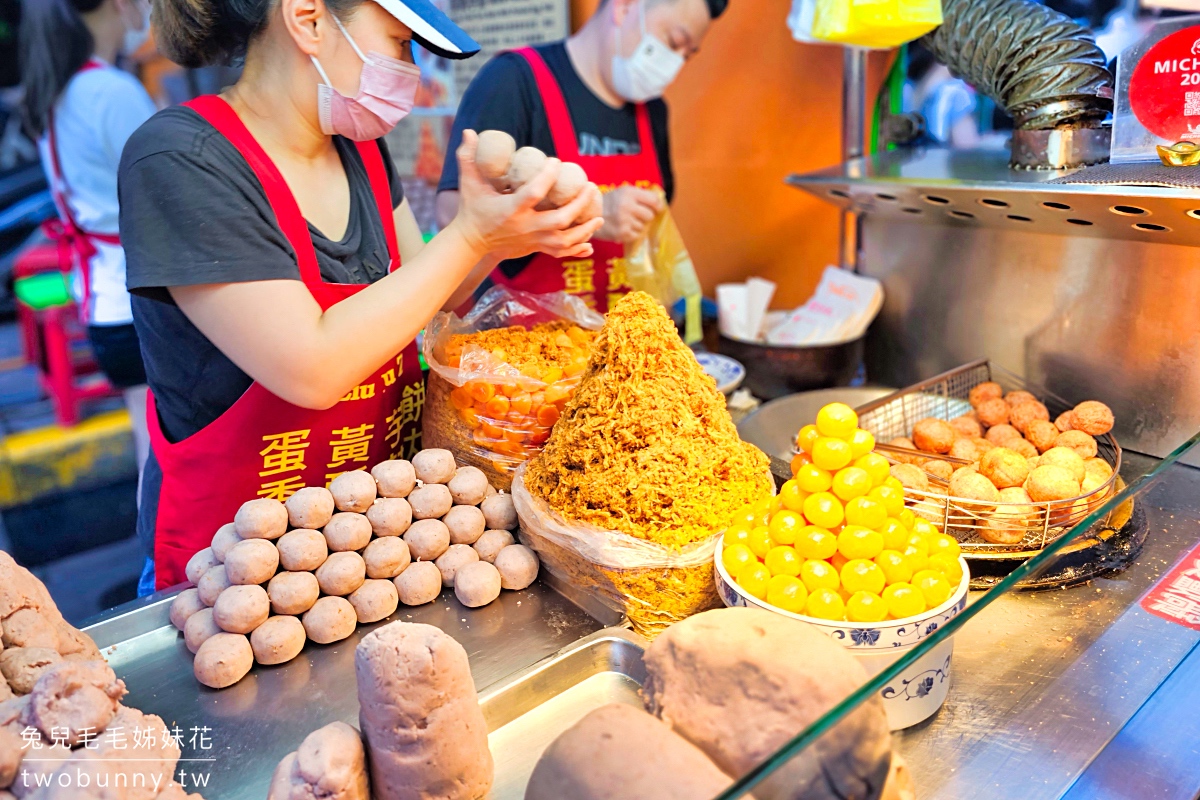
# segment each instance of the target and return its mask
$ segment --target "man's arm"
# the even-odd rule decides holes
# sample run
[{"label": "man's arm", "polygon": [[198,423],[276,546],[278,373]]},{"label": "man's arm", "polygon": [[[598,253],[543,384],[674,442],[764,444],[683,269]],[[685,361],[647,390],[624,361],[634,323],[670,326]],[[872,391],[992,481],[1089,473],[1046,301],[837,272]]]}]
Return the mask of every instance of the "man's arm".
[{"label": "man's arm", "polygon": [[439,229],[444,228],[449,225],[456,215],[459,207],[459,193],[457,189],[439,191],[436,197],[435,218]]}]

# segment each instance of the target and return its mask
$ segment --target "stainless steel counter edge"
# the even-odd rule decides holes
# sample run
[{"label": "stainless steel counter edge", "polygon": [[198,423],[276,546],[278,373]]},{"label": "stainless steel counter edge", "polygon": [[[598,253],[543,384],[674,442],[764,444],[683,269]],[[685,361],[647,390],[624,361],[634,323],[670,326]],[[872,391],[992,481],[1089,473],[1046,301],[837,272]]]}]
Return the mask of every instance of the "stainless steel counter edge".
[{"label": "stainless steel counter edge", "polygon": [[490,731],[494,731],[532,709],[536,705],[570,687],[574,683],[561,683],[558,677],[563,663],[583,659],[589,663],[572,671],[588,674],[604,671],[615,671],[631,676],[639,685],[644,682],[645,672],[641,657],[649,642],[626,628],[609,627],[584,637],[530,666],[496,682],[478,693]]},{"label": "stainless steel counter edge", "polygon": [[87,621],[83,630],[90,635],[97,645],[102,650],[170,625],[169,610],[175,596],[188,587],[183,584],[111,609]]}]

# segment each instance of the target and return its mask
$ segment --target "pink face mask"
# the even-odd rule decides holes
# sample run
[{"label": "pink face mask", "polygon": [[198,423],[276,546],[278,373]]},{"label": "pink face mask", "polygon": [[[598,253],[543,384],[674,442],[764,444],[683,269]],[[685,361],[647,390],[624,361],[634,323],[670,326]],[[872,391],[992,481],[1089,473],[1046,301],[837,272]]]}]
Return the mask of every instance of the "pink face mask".
[{"label": "pink face mask", "polygon": [[338,134],[354,141],[366,141],[380,138],[393,129],[397,123],[409,113],[413,107],[420,82],[420,70],[416,65],[394,59],[375,52],[365,56],[336,17],[334,21],[363,63],[358,92],[354,97],[349,97],[335,90],[317,58],[311,58],[323,82],[318,88],[319,119],[322,132],[328,135]]}]

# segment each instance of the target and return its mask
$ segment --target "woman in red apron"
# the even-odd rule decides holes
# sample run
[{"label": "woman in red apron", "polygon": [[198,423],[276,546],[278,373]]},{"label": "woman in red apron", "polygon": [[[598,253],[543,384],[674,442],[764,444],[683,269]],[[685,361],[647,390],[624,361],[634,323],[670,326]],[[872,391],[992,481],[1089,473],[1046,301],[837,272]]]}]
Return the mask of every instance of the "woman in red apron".
[{"label": "woman in red apron", "polygon": [[149,450],[145,416],[146,379],[125,280],[125,259],[118,231],[117,169],[121,151],[132,132],[157,111],[144,87],[131,75],[113,66],[120,56],[134,53],[149,35],[149,0],[47,0],[27,4],[20,26],[20,62],[23,92],[22,111],[28,130],[37,137],[43,164],[59,216],[42,227],[59,248],[59,265],[72,276],[72,287],[96,360],[112,386],[122,390],[130,414],[139,471]]},{"label": "woman in red apron", "polygon": [[[55,129],[53,109],[47,113],[45,133],[50,190],[60,219],[55,223],[44,225],[45,232],[58,245],[60,252],[59,263],[71,263],[78,271],[81,288],[80,313],[85,324],[90,320],[94,303],[91,262],[98,253],[100,245],[121,245],[119,233],[105,233],[85,228],[77,219],[72,209],[71,190],[64,171]],[[81,74],[104,68],[104,63],[93,57],[81,67],[76,74]]]},{"label": "woman in red apron", "polygon": [[[535,146],[565,161],[577,162],[604,193],[604,226],[597,234],[591,259],[557,258],[540,253],[529,260],[504,262],[490,277],[492,282],[534,292],[564,291],[581,297],[589,306],[604,312],[628,290],[623,263],[625,244],[638,241],[674,191],[669,158],[666,105],[660,96],[703,40],[713,20],[723,12],[726,0],[605,0],[587,23],[565,42],[554,42],[499,55],[479,71],[461,100],[451,142],[466,128],[505,130],[513,136],[519,146]],[[459,177],[455,162],[447,160],[439,186],[438,215],[448,220],[457,208]]]},{"label": "woman in red apron", "polygon": [[[478,46],[425,0],[342,0],[236,3],[225,0],[163,0],[156,5],[160,47],[177,62],[194,66],[245,53],[244,75],[232,89],[156,115],[130,141],[123,156],[121,175],[122,233],[129,256],[129,280],[152,391],[148,414],[154,451],[138,531],[153,540],[154,583],[160,590],[185,580],[183,566],[247,500],[258,497],[285,499],[302,486],[327,485],[336,475],[418,450],[424,386],[414,339],[435,312],[465,295],[500,257],[540,249],[587,258],[597,221],[571,226],[586,197],[555,211],[535,211],[558,172],[553,165],[531,183],[529,193],[498,195],[473,169],[474,136],[460,150],[468,180],[462,215],[425,245],[396,179],[382,136],[411,109],[420,78],[409,51],[412,39],[447,57],[468,57]],[[197,5],[206,6],[206,22],[198,25]]]}]

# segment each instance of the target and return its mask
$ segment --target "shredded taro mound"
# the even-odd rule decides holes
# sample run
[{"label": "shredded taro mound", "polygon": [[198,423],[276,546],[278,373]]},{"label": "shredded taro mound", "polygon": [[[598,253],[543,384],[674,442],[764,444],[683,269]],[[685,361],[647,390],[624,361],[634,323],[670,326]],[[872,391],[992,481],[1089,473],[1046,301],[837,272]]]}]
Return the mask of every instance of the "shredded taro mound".
[{"label": "shredded taro mound", "polygon": [[737,510],[771,492],[768,458],[754,446],[741,441],[714,380],[705,374],[660,305],[644,292],[628,294],[609,312],[575,396],[567,404],[543,452],[528,463],[526,487],[564,517],[675,548],[712,535],[728,525]]}]

